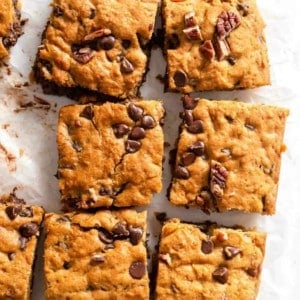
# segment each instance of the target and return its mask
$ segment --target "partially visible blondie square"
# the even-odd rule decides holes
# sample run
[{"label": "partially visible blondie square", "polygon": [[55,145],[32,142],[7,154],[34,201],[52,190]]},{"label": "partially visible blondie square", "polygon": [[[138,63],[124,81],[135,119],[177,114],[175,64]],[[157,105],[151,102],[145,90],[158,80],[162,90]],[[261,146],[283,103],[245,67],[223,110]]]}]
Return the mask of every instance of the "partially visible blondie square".
[{"label": "partially visible blondie square", "polygon": [[164,109],[161,102],[152,100],[122,103],[106,103],[102,105],[73,105],[64,107],[60,110],[59,117],[57,138],[59,157],[58,176],[62,202],[65,210],[84,209],[113,206],[122,207],[149,204],[153,193],[160,192],[162,185],[161,181],[163,152],[163,132],[161,126],[164,116]]},{"label": "partially visible blondie square", "polygon": [[83,213],[70,213],[61,215],[53,213],[46,214],[45,226],[46,234],[45,244],[44,267],[46,283],[45,299],[145,299],[149,299],[149,284],[147,272],[147,257],[145,244],[146,238],[146,212],[139,213],[132,209],[127,209],[116,211],[101,210],[93,214]]},{"label": "partially visible blondie square", "polygon": [[91,1],[87,0],[52,0],[53,10],[42,40],[42,44],[39,48],[34,69],[36,78],[42,85],[46,93],[65,94],[82,102],[99,100],[104,94],[115,99],[123,99],[136,96],[140,85],[142,84],[147,67],[151,40],[158,6],[158,0],[129,0],[125,1],[115,0],[108,1],[102,0]]},{"label": "partially visible blondie square", "polygon": [[0,299],[30,300],[31,285],[33,274],[33,268],[39,233],[41,224],[43,219],[44,211],[42,207],[27,205],[24,200],[18,199],[13,193],[8,197],[2,197],[0,201]]},{"label": "partially visible blondie square", "polygon": [[222,212],[232,210],[236,210],[273,215],[275,210],[282,153],[285,149],[283,139],[286,119],[289,113],[287,109],[278,107],[259,104],[250,104],[232,101],[219,101],[197,100],[185,94],[183,101],[185,110],[182,114],[183,121],[178,146],[172,186],[170,192],[170,201],[176,205],[198,206],[205,212]]},{"label": "partially visible blondie square", "polygon": [[259,13],[255,0],[229,0],[225,1],[217,0],[210,1],[204,0],[195,1],[191,0],[178,1],[170,0],[163,0],[163,7],[162,11],[164,20],[165,42],[164,46],[167,63],[167,90],[172,91],[179,91],[183,93],[188,93],[197,91],[224,90],[251,88],[270,84],[269,64],[266,43],[263,31],[265,25]]},{"label": "partially visible blondie square", "polygon": [[0,3],[0,60],[8,56],[8,52],[9,48],[15,45],[19,36],[22,34],[21,19],[20,6],[20,1],[16,0],[1,0]]},{"label": "partially visible blondie square", "polygon": [[181,223],[178,219],[171,219],[163,226],[160,240],[159,251],[158,274],[156,288],[156,300],[164,299],[185,300],[195,299],[212,300],[252,300],[256,298],[259,289],[260,277],[265,250],[266,234],[255,230],[245,230],[220,227],[214,224],[207,224],[197,225]]}]

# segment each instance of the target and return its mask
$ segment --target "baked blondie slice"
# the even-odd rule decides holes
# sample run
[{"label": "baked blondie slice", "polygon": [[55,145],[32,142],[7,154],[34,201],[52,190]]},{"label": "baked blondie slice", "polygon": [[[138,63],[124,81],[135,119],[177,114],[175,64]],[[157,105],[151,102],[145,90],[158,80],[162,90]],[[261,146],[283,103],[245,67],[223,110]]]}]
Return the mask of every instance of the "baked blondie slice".
[{"label": "baked blondie slice", "polygon": [[179,1],[171,0],[163,0],[163,13],[165,37],[164,50],[167,61],[167,90],[172,91],[179,91],[183,93],[188,93],[196,91],[221,90],[227,90],[249,88],[270,84],[269,66],[266,43],[263,31],[265,25],[258,10],[255,0],[230,0],[226,1],[216,0],[209,1],[205,0],[194,1],[190,0]]},{"label": "baked blondie slice", "polygon": [[164,110],[161,102],[153,100],[122,103],[106,103],[102,105],[72,105],[64,107],[60,110],[59,117],[57,139],[59,156],[58,169],[59,186],[65,210],[115,206],[119,207],[149,204],[153,193],[160,192],[162,185],[161,181],[163,152],[163,132],[160,124],[163,122]]},{"label": "baked blondie slice", "polygon": [[259,288],[261,271],[265,250],[266,234],[255,230],[247,230],[219,227],[215,224],[206,224],[198,225],[182,223],[177,219],[171,219],[163,226],[161,236],[159,248],[158,273],[156,288],[156,299],[172,299],[185,300],[194,299],[213,300],[217,299],[222,300],[251,300],[255,299]]},{"label": "baked blondie slice", "polygon": [[83,213],[70,213],[62,215],[52,213],[46,214],[45,226],[46,234],[45,244],[44,267],[46,283],[46,289],[45,293],[46,299],[149,299],[149,285],[147,271],[147,257],[145,244],[146,236],[146,212],[139,213],[132,209],[126,209],[117,211],[102,210],[93,214]]},{"label": "baked blondie slice", "polygon": [[8,56],[8,52],[9,48],[15,45],[19,36],[22,34],[21,19],[20,6],[20,1],[16,0],[1,0],[0,3],[0,60]]},{"label": "baked blondie slice", "polygon": [[147,68],[150,45],[159,0],[129,0],[125,1],[115,0],[110,1],[100,0],[93,1],[85,0],[80,1],[74,0],[52,0],[53,10],[38,51],[37,58],[34,69],[36,78],[43,86],[46,93],[65,94],[84,102],[96,100],[105,94],[106,98],[110,96],[115,99],[123,99],[137,95],[138,89],[142,82]]},{"label": "baked blondie slice", "polygon": [[0,299],[30,300],[32,278],[33,276],[33,268],[39,233],[41,224],[43,219],[44,211],[42,207],[27,205],[24,200],[18,199],[13,193],[8,197],[2,197],[0,201],[0,288]]},{"label": "baked blondie slice", "polygon": [[183,121],[179,139],[172,186],[170,192],[170,201],[176,205],[199,206],[207,213],[216,211],[221,212],[232,210],[239,210],[247,212],[253,212],[271,215],[275,213],[275,209],[281,161],[281,154],[285,149],[283,142],[283,137],[288,110],[280,107],[258,104],[250,104],[232,101],[210,101],[202,99],[198,101],[186,94],[183,98],[184,110],[182,114]]}]

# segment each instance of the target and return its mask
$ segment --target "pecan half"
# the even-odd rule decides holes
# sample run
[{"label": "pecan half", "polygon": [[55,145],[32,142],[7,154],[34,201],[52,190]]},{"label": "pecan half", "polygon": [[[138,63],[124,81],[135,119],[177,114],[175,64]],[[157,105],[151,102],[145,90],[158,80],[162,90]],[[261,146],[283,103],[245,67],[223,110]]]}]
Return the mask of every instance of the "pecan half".
[{"label": "pecan half", "polygon": [[73,46],[72,48],[72,52],[74,59],[80,63],[85,64],[89,62],[94,56],[95,52],[90,48],[89,47],[85,47]]},{"label": "pecan half", "polygon": [[225,39],[228,35],[229,37],[230,32],[240,25],[240,21],[241,23],[239,16],[233,12],[228,11],[224,11],[218,16],[217,21],[216,30],[217,34],[220,39]]},{"label": "pecan half", "polygon": [[216,161],[212,161],[211,163],[210,178],[210,191],[217,201],[218,200],[222,199],[224,191],[226,185],[226,181],[228,176],[228,172],[225,167],[223,167],[220,163]]}]

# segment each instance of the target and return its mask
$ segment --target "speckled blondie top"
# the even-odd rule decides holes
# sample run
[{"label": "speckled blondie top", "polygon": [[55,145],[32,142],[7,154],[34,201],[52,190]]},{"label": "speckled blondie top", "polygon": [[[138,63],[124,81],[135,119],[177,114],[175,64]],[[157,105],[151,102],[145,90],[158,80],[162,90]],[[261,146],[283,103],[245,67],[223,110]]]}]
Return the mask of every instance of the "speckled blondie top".
[{"label": "speckled blondie top", "polygon": [[168,90],[173,91],[179,91],[185,93],[196,91],[217,90],[227,90],[245,88],[252,88],[270,83],[269,66],[265,38],[263,32],[265,25],[258,11],[255,0],[176,0],[163,0],[163,12],[165,35],[165,51],[167,58]]},{"label": "speckled blondie top", "polygon": [[124,98],[135,95],[142,81],[147,64],[147,55],[144,51],[152,35],[159,0],[128,0],[124,1],[118,0],[53,0],[53,12],[43,37],[42,45],[39,47],[36,68],[39,79],[46,80],[54,83],[61,87],[81,87],[119,98]]}]

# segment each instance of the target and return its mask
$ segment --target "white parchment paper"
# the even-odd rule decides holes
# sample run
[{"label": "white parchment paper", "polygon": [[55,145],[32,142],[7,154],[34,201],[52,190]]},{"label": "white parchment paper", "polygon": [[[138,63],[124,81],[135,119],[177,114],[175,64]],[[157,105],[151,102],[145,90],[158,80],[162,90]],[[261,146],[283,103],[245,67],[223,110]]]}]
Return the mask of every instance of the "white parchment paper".
[{"label": "white parchment paper", "polygon": [[[195,95],[212,99],[238,99],[249,102],[279,105],[290,109],[285,136],[285,142],[288,148],[282,157],[282,164],[276,216],[270,217],[238,213],[213,214],[209,217],[197,209],[176,208],[170,205],[166,198],[166,190],[170,182],[168,159],[169,150],[174,146],[180,120],[178,116],[181,106],[179,94],[163,93],[163,85],[155,78],[159,74],[164,74],[165,64],[159,49],[153,51],[147,80],[142,89],[142,96],[146,99],[163,99],[167,110],[165,130],[165,140],[172,146],[167,146],[165,152],[166,157],[163,176],[164,190],[154,197],[152,204],[148,209],[150,240],[150,245],[152,252],[157,240],[161,226],[154,216],[154,212],[167,212],[168,217],[178,217],[187,221],[199,222],[209,219],[225,225],[239,224],[250,227],[254,226],[268,233],[266,253],[259,296],[259,300],[300,300],[298,289],[300,282],[300,167],[300,39],[299,31],[300,25],[300,2],[296,0],[279,0],[273,1],[257,0],[267,25],[266,32],[271,65],[272,86],[264,87],[247,91],[219,92],[202,93]],[[33,84],[27,84],[38,45],[50,11],[49,0],[23,0],[22,16],[29,19],[24,29],[25,33],[13,49],[7,66],[0,69],[0,180],[1,194],[10,192],[17,186],[17,194],[32,204],[43,205],[47,211],[59,211],[61,207],[55,174],[57,166],[56,134],[57,112],[61,106],[72,103],[68,98],[43,95],[40,87]],[[43,300],[44,282],[42,272],[42,242],[41,240],[36,264],[32,300]]]}]

